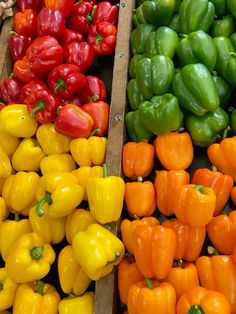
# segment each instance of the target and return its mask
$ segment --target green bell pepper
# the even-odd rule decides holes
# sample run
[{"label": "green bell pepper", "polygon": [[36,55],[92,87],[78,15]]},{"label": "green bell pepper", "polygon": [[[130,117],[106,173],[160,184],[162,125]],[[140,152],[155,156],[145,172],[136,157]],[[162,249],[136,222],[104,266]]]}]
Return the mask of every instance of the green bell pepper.
[{"label": "green bell pepper", "polygon": [[189,64],[196,63],[203,63],[211,72],[214,68],[216,63],[217,56],[217,52],[212,38],[208,34],[201,30],[193,32],[188,35],[180,41],[176,49],[176,53],[180,62],[182,66]]},{"label": "green bell pepper", "polygon": [[162,55],[158,55],[151,58],[145,58],[139,61],[137,65],[136,74],[137,85],[139,90],[147,101],[152,98],[154,94],[158,95],[162,95],[167,92],[168,92],[174,75],[174,65],[172,60],[168,57]]},{"label": "green bell pepper", "polygon": [[233,131],[234,135],[236,131],[236,109],[233,109],[232,112],[231,112],[229,117],[230,121],[230,130]]},{"label": "green bell pepper", "polygon": [[229,37],[235,30],[234,19],[232,15],[228,15],[226,16],[222,16],[224,17],[220,20],[214,20],[211,27],[210,32],[212,37],[217,37],[222,36]]},{"label": "green bell pepper", "polygon": [[229,118],[226,112],[222,108],[218,107],[215,111],[211,112],[207,112],[204,116],[198,117],[194,115],[190,115],[186,118],[185,125],[190,134],[193,142],[196,146],[205,147],[215,142],[218,135],[224,131],[227,127],[229,122]]},{"label": "green bell pepper", "polygon": [[221,16],[226,15],[227,9],[226,0],[210,0],[210,2],[212,2],[215,8],[215,13],[217,16]]},{"label": "green bell pepper", "polygon": [[138,108],[138,111],[141,121],[146,128],[156,135],[176,130],[180,128],[183,116],[179,107],[178,100],[174,95],[170,94],[165,94],[161,96],[156,96],[152,97],[150,101],[146,101],[142,102]]},{"label": "green bell pepper", "polygon": [[231,99],[232,91],[232,90],[229,84],[222,78],[218,76],[212,76],[220,99],[220,107],[224,109],[225,109],[228,107],[230,99]]},{"label": "green bell pepper", "polygon": [[180,24],[179,15],[177,14],[175,15],[174,15],[168,25],[168,27],[169,27],[174,30],[178,33],[180,33]]},{"label": "green bell pepper", "polygon": [[220,102],[218,94],[212,77],[208,69],[204,65],[200,63],[186,65],[179,73],[177,73],[174,77],[172,85],[173,94],[178,98],[180,105],[184,107],[187,110],[198,116],[202,116],[208,111],[213,111],[219,106]]},{"label": "green bell pepper", "polygon": [[128,84],[127,87],[127,93],[128,103],[132,110],[136,110],[139,106],[141,102],[145,100],[143,96],[140,92],[137,85],[136,79],[131,79]]},{"label": "green bell pepper", "polygon": [[148,38],[147,39],[146,47],[147,55],[148,57],[152,57],[158,55],[163,55],[168,57],[173,58],[179,40],[178,35],[174,30],[168,27],[164,26],[158,28],[155,32],[151,32]]},{"label": "green bell pepper", "polygon": [[131,141],[133,141],[137,142],[145,140],[149,141],[153,139],[154,135],[151,131],[146,128],[141,121],[137,109],[136,111],[132,111],[128,112],[125,116],[125,120],[127,132],[129,137]]},{"label": "green bell pepper", "polygon": [[232,44],[235,50],[236,50],[236,32],[233,33],[229,36],[231,37],[229,37]]},{"label": "green bell pepper", "polygon": [[129,71],[129,77],[132,78],[136,78],[136,69],[138,61],[142,60],[144,58],[148,56],[145,54],[135,54],[131,59],[129,64],[129,68],[128,73]]},{"label": "green bell pepper", "polygon": [[179,12],[180,24],[181,28],[181,32],[185,34],[188,34],[197,30],[202,30],[206,32],[208,31],[214,19],[215,13],[215,8],[213,4],[207,0],[183,0],[180,5]]},{"label": "green bell pepper", "polygon": [[133,55],[138,54],[142,54],[146,52],[146,43],[147,39],[152,31],[156,30],[155,29],[153,25],[145,24],[140,24],[133,32],[132,30],[130,41],[131,39],[131,51]]},{"label": "green bell pepper", "polygon": [[227,6],[231,14],[236,18],[236,0],[227,0]]},{"label": "green bell pepper", "polygon": [[217,51],[217,60],[216,64],[215,69],[218,75],[225,79],[226,81],[234,87],[236,86],[236,52],[232,44],[230,39],[227,37],[221,36],[219,37],[215,37],[213,40],[215,44]]}]

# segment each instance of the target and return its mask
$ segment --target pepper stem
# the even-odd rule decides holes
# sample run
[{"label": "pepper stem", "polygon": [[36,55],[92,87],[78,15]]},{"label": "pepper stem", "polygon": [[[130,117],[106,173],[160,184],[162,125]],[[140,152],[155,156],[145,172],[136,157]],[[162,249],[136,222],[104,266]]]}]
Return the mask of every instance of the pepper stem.
[{"label": "pepper stem", "polygon": [[145,281],[148,288],[152,290],[153,288],[154,290],[154,286],[150,278],[145,277]]},{"label": "pepper stem", "polygon": [[204,187],[205,189],[204,185],[197,185],[193,188],[195,189],[202,193],[203,193]]},{"label": "pepper stem", "polygon": [[208,254],[213,255],[219,255],[218,249],[217,251],[213,246],[208,246],[207,249]]},{"label": "pepper stem", "polygon": [[44,294],[44,290],[45,284],[42,280],[38,280],[36,283],[36,285],[35,292],[36,292],[43,295]]},{"label": "pepper stem", "polygon": [[140,219],[137,215],[133,215],[134,220],[140,220]]},{"label": "pepper stem", "polygon": [[41,217],[42,216],[44,215],[44,211],[43,206],[45,203],[48,203],[50,206],[52,203],[51,193],[47,191],[46,190],[45,194],[36,205],[36,212],[37,216]]},{"label": "pepper stem", "polygon": [[102,165],[103,171],[103,178],[106,178],[107,176],[107,165],[105,163]]},{"label": "pepper stem", "polygon": [[198,305],[192,305],[189,311],[188,310],[188,314],[204,314],[204,312],[200,306]]},{"label": "pepper stem", "polygon": [[211,165],[210,170],[214,172],[217,172],[218,170],[216,166],[215,165]]},{"label": "pepper stem", "polygon": [[12,30],[8,33],[11,35],[18,35],[17,32],[16,32]]},{"label": "pepper stem", "polygon": [[41,259],[43,255],[44,247],[42,246],[36,246],[30,249],[30,255],[33,260],[37,260]]},{"label": "pepper stem", "polygon": [[56,110],[56,113],[59,114],[62,108],[62,106],[58,106]]},{"label": "pepper stem", "polygon": [[95,136],[93,135],[97,133],[100,131],[100,128],[97,128],[93,129],[89,135],[89,137]]},{"label": "pepper stem", "polygon": [[15,212],[14,215],[14,219],[17,223],[20,219],[19,216],[19,213]]},{"label": "pepper stem", "polygon": [[134,263],[135,261],[134,257],[129,253],[126,252],[124,255],[124,257],[127,257],[131,263]]},{"label": "pepper stem", "polygon": [[181,259],[177,261],[177,266],[181,268],[184,268],[183,261],[182,259]]},{"label": "pepper stem", "polygon": [[66,83],[64,79],[60,78],[57,80],[57,83],[53,90],[53,91],[56,95],[58,91],[61,87],[64,91],[66,88]]},{"label": "pepper stem", "polygon": [[99,98],[99,96],[95,94],[92,96],[91,96],[89,100],[91,101],[89,102],[94,102],[98,100]]},{"label": "pepper stem", "polygon": [[104,37],[100,34],[96,34],[95,39],[95,44],[98,44],[102,42],[103,38]]},{"label": "pepper stem", "polygon": [[2,291],[4,287],[4,285],[1,281],[0,283],[0,291]]},{"label": "pepper stem", "polygon": [[46,107],[46,105],[44,101],[39,100],[36,104],[36,105],[32,111],[30,112],[30,116],[33,117],[34,117],[36,112],[44,110]]},{"label": "pepper stem", "polygon": [[86,16],[86,20],[88,23],[92,23],[92,18],[90,14],[87,14]]}]

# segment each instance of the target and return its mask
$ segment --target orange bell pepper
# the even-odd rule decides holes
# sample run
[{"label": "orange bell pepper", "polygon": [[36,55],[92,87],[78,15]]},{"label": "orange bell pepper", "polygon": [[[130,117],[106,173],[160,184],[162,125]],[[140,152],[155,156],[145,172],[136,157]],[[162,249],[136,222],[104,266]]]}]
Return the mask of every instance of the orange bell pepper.
[{"label": "orange bell pepper", "polygon": [[215,165],[219,171],[232,177],[235,182],[236,180],[236,162],[235,164],[236,156],[236,136],[232,136],[234,137],[225,138],[219,143],[215,143],[208,146],[207,151],[207,155],[211,163]]},{"label": "orange bell pepper", "polygon": [[231,198],[231,199],[234,205],[236,205],[236,186],[234,186],[231,191],[231,196],[230,194]]},{"label": "orange bell pepper", "polygon": [[230,196],[231,191],[233,187],[233,179],[230,175],[225,175],[217,170],[214,166],[212,170],[205,168],[200,168],[195,170],[191,181],[192,184],[201,185],[212,188],[214,191],[216,195],[216,203],[214,212],[214,216],[218,215],[223,209],[227,202]]},{"label": "orange bell pepper", "polygon": [[236,245],[233,250],[232,257],[235,264],[236,262]]},{"label": "orange bell pepper", "polygon": [[161,224],[165,227],[170,228],[175,232],[176,236],[176,241],[175,260],[183,259],[189,262],[192,262],[196,260],[200,254],[205,240],[206,234],[206,227],[193,227],[183,223],[177,219],[170,220],[166,220]]},{"label": "orange bell pepper", "polygon": [[160,284],[158,281],[147,279],[146,282],[144,281],[138,283],[131,286],[129,290],[128,297],[128,314],[152,314],[156,313],[163,314],[175,314],[176,301],[176,297],[174,289],[169,283],[164,282]]},{"label": "orange bell pepper", "polygon": [[127,177],[131,179],[135,180],[139,177],[147,177],[151,172],[153,168],[154,164],[154,153],[155,153],[153,145],[146,142],[128,142],[123,146],[122,157],[122,162],[123,174]]},{"label": "orange bell pepper", "polygon": [[184,223],[194,227],[202,227],[206,225],[210,222],[213,217],[214,209],[215,209],[216,197],[215,192],[210,188],[199,185],[188,184],[188,185],[179,186],[175,191],[174,195],[172,196],[173,200],[174,208],[172,209],[178,219]]},{"label": "orange bell pepper", "polygon": [[211,222],[207,225],[206,230],[207,228],[207,233],[211,241],[214,246],[220,253],[225,254],[232,254],[234,247],[236,244],[236,210],[233,211],[228,214],[230,215],[223,214],[213,218]]},{"label": "orange bell pepper", "polygon": [[208,290],[202,287],[194,287],[187,291],[179,300],[177,304],[177,314],[211,314],[215,313],[224,314],[231,314],[231,307],[227,299],[223,294],[213,290]]},{"label": "orange bell pepper", "polygon": [[173,200],[172,196],[174,191],[178,186],[182,185],[189,184],[190,180],[189,174],[184,170],[169,170],[171,171],[162,170],[156,172],[156,176],[155,178],[154,185],[156,193],[156,197],[157,207],[159,211],[163,214],[167,216],[170,216],[174,212],[170,209],[172,208],[173,209],[175,205],[176,204],[172,204]]},{"label": "orange bell pepper", "polygon": [[158,219],[154,217],[145,217],[141,219],[136,219],[132,221],[131,221],[127,219],[122,220],[120,227],[122,241],[124,244],[126,249],[129,253],[133,255],[134,254],[133,243],[133,236],[135,228],[140,225],[158,225],[159,223]]},{"label": "orange bell pepper", "polygon": [[169,170],[181,170],[185,169],[189,167],[193,160],[193,146],[192,141],[190,135],[186,132],[179,133],[177,132],[169,132],[157,136],[154,142],[154,144],[156,155],[159,160],[164,167]]},{"label": "orange bell pepper", "polygon": [[171,229],[164,227],[160,225],[152,226],[150,225],[136,226],[134,233],[134,238],[133,242],[134,248],[134,254],[137,265],[143,276],[146,277],[151,278],[155,276],[158,279],[164,279],[170,271],[173,262],[176,245],[176,237],[175,232]]},{"label": "orange bell pepper", "polygon": [[118,265],[118,287],[120,299],[123,304],[127,304],[128,298],[128,293],[130,286],[139,282],[143,280],[144,279],[138,268],[136,263],[129,258],[131,257],[125,256]]},{"label": "orange bell pepper", "polygon": [[153,183],[150,181],[145,181],[143,182],[127,182],[125,185],[125,192],[124,199],[127,211],[130,216],[134,216],[135,215],[139,217],[147,216],[151,216],[155,210],[156,208],[155,189]]}]

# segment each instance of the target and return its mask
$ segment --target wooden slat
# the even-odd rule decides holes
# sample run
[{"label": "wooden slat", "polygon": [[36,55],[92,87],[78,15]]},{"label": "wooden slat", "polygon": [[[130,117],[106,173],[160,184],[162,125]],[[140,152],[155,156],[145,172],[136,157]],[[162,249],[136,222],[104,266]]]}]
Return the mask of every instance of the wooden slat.
[{"label": "wooden slat", "polygon": [[[121,155],[124,139],[124,129],[125,124],[124,121],[126,98],[126,89],[128,73],[128,66],[130,57],[129,53],[130,33],[132,25],[132,12],[135,6],[135,0],[120,0],[120,6],[117,39],[113,72],[113,76],[111,100],[108,139],[106,161],[108,169],[108,175],[115,175],[122,176],[121,161]],[[116,313],[117,288],[116,279],[116,269],[111,274],[103,278],[96,282],[95,299],[95,309],[94,314],[109,314]],[[119,221],[115,223],[109,224],[110,229],[116,236],[118,233],[119,225]]]}]

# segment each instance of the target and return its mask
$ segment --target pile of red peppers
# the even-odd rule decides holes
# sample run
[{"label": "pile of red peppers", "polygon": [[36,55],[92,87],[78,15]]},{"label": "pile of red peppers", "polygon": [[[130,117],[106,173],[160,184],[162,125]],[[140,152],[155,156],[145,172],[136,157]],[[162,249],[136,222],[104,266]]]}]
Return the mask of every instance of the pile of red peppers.
[{"label": "pile of red peppers", "polygon": [[107,92],[104,82],[98,77],[86,73],[94,63],[95,58],[113,54],[115,50],[119,7],[113,1],[81,0],[77,2],[73,0],[17,0],[18,11],[13,18],[13,28],[9,40],[9,49],[14,63],[12,75],[0,84],[0,108],[6,105],[14,103],[25,103],[30,113],[40,124],[53,122],[57,131],[71,137],[87,137],[94,129],[98,130],[96,135],[101,136],[106,135],[108,127],[109,106],[106,102]]}]

